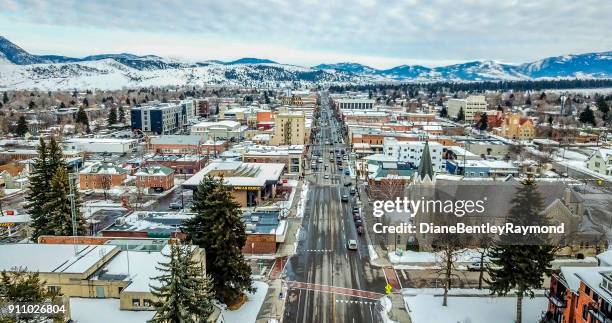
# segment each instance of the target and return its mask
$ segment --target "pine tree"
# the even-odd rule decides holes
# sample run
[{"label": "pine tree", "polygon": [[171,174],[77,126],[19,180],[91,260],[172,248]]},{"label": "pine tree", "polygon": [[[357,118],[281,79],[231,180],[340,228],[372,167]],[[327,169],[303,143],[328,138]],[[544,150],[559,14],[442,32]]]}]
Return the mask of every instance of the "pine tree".
[{"label": "pine tree", "polygon": [[[73,233],[71,203],[69,181],[68,174],[66,168],[59,168],[53,177],[50,184],[46,206],[48,211],[49,223],[47,235],[71,236]],[[76,229],[78,235],[86,235],[88,232],[85,220],[80,213],[79,206],[78,195],[75,202],[76,204]]]},{"label": "pine tree", "polygon": [[465,120],[465,116],[463,108],[461,107],[457,115],[457,121],[463,121]]},{"label": "pine tree", "polygon": [[66,107],[65,103],[63,102],[61,102],[60,105],[60,109],[65,109]]},{"label": "pine tree", "polygon": [[34,302],[38,303],[51,300],[58,294],[49,292],[45,286],[45,282],[40,280],[39,274],[36,272],[30,272],[25,268],[17,268],[17,270],[13,270],[9,272],[2,271],[0,275],[0,306],[4,300],[11,303]]},{"label": "pine tree", "polygon": [[485,130],[487,130],[488,126],[488,117],[486,113],[482,113],[479,121],[477,124],[478,129],[482,131]]},{"label": "pine tree", "polygon": [[6,91],[3,94],[3,98],[2,102],[5,104],[7,104],[9,101],[8,95]]},{"label": "pine tree", "polygon": [[444,118],[448,117],[448,112],[447,107],[445,107],[443,106],[440,111],[440,117]]},{"label": "pine tree", "polygon": [[21,137],[23,137],[28,131],[28,127],[27,122],[25,118],[25,116],[21,115],[18,120],[16,130],[17,135]]},{"label": "pine tree", "polygon": [[87,114],[84,110],[83,106],[80,106],[76,116],[75,122],[84,126],[87,133],[89,133],[91,132],[90,128]]},{"label": "pine tree", "polygon": [[125,112],[123,108],[124,107],[120,107],[118,108],[119,110],[119,122],[124,123],[125,123],[126,119],[125,118]]},{"label": "pine tree", "polygon": [[[489,279],[487,279],[492,293],[502,296],[506,295],[514,289],[517,295],[516,314],[516,323],[522,323],[522,302],[524,295],[533,298],[534,294],[533,290],[541,288],[544,280],[544,275],[550,275],[550,264],[554,256],[554,248],[548,244],[547,236],[531,234],[524,236],[517,234],[507,234],[502,237],[497,245],[493,247],[489,255],[493,265],[488,268]],[[539,226],[548,225],[548,219],[542,214],[543,208],[543,200],[533,179],[527,179],[518,187],[512,200],[507,220],[517,226]]]},{"label": "pine tree", "polygon": [[238,300],[244,290],[253,291],[250,267],[245,260],[241,251],[246,242],[245,226],[240,217],[241,213],[239,204],[235,202],[232,196],[223,183],[223,179],[214,179],[208,175],[199,185],[193,196],[193,206],[196,216],[186,222],[184,229],[192,243],[206,249],[206,268],[213,281],[214,289],[218,299],[226,304],[231,304]]},{"label": "pine tree", "polygon": [[30,185],[26,208],[31,217],[33,232],[32,238],[35,242],[40,235],[44,235],[47,231],[48,222],[46,208],[46,196],[53,173],[49,167],[49,159],[47,145],[43,138],[39,138],[38,155],[34,160],[29,178]]},{"label": "pine tree", "polygon": [[594,126],[596,126],[595,116],[594,115],[593,110],[591,110],[590,106],[587,105],[585,109],[585,110],[582,111],[579,116],[579,121],[585,124],[587,123],[591,123]]},{"label": "pine tree", "polygon": [[109,113],[107,121],[107,124],[110,126],[117,123],[117,116],[116,109],[113,107],[111,107]]},{"label": "pine tree", "polygon": [[89,107],[89,103],[87,98],[84,98],[82,102],[82,105],[86,107]]},{"label": "pine tree", "polygon": [[602,112],[603,116],[603,119],[606,120],[608,119],[609,107],[604,97],[605,96],[599,96],[596,102],[597,107],[600,112]]},{"label": "pine tree", "polygon": [[212,299],[214,298],[211,281],[205,274],[204,264],[198,261],[194,249],[191,245],[172,244],[168,255],[164,255],[168,258],[168,262],[160,262],[157,269],[164,274],[153,278],[159,283],[150,286],[152,294],[159,299],[153,304],[157,312],[152,322],[161,323],[206,322],[213,311]]}]

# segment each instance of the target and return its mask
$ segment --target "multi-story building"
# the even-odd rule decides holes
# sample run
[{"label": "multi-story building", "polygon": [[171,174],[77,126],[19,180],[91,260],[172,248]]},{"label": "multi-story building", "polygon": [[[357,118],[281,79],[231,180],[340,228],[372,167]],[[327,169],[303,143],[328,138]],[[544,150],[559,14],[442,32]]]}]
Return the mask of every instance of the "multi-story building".
[{"label": "multi-story building", "polygon": [[587,163],[587,168],[600,174],[605,175],[612,175],[612,149],[607,149],[601,148],[596,151],[588,158]]},{"label": "multi-story building", "polygon": [[141,168],[135,173],[136,179],[136,186],[141,188],[152,189],[168,190],[174,186],[174,169],[162,165],[156,164],[152,164]]},{"label": "multi-story building", "polygon": [[511,114],[507,114],[503,120],[499,134],[503,137],[510,139],[521,140],[530,140],[534,138],[536,132],[535,127],[533,121],[529,118],[521,117],[519,114],[513,113]]},{"label": "multi-story building", "polygon": [[285,163],[287,174],[298,175],[303,172],[304,145],[284,146],[252,145],[247,146],[239,147],[234,147],[234,150],[242,155],[242,161],[251,163]]},{"label": "multi-story building", "polygon": [[130,109],[131,119],[131,128],[140,130],[146,133],[163,134],[174,134],[185,130],[190,113],[189,110],[193,110],[193,103],[191,100],[191,109],[188,109],[189,104],[177,103],[166,103],[152,102],[152,104],[139,107],[134,107]]},{"label": "multi-story building", "polygon": [[216,178],[223,178],[224,183],[228,188],[236,202],[243,207],[255,206],[266,200],[271,199],[276,196],[276,187],[279,181],[286,164],[276,163],[244,163],[239,161],[221,160],[217,160],[212,162],[182,184],[184,188],[195,190],[201,182],[205,176],[212,176]]},{"label": "multi-story building", "polygon": [[282,112],[276,115],[274,132],[270,142],[271,145],[302,145],[306,143],[307,134],[305,116],[303,112]]},{"label": "multi-story building", "polygon": [[121,186],[127,178],[129,170],[120,167],[108,162],[100,162],[85,168],[79,172],[79,188],[84,190],[87,189],[109,189],[113,187]]},{"label": "multi-story building", "polygon": [[90,153],[114,153],[119,154],[128,153],[136,149],[138,142],[134,139],[104,138],[68,138],[63,143],[64,149],[72,151],[78,151]]},{"label": "multi-story building", "polygon": [[206,121],[196,124],[191,127],[191,134],[203,137],[206,140],[213,140],[222,139],[231,140],[232,138],[235,140],[240,140],[244,137],[244,133],[247,127],[241,125],[238,121],[224,120],[223,121],[213,122]]},{"label": "multi-story building", "polygon": [[370,99],[360,99],[356,98],[354,99],[340,99],[334,100],[337,109],[342,110],[352,110],[356,109],[363,110],[372,109],[376,100]]},{"label": "multi-story building", "polygon": [[[425,145],[425,141],[399,141],[395,138],[385,137],[383,143],[383,154],[388,157],[391,157],[394,161],[412,163],[415,167],[419,165],[423,154],[423,150]],[[446,168],[446,165],[443,160],[443,145],[436,142],[429,142],[428,146],[430,151],[431,160],[434,171],[439,172],[444,172]]]},{"label": "multi-story building", "polygon": [[448,100],[447,105],[447,111],[450,118],[457,118],[458,115],[461,109],[463,109],[465,120],[474,120],[474,116],[482,113],[487,110],[487,103],[484,96],[469,96],[465,99],[452,99]]}]

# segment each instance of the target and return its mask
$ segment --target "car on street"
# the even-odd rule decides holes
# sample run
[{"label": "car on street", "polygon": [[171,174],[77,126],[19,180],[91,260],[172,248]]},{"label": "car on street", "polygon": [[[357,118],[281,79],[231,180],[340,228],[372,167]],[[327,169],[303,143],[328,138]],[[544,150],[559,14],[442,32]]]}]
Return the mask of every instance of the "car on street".
[{"label": "car on street", "polygon": [[325,174],[324,177],[324,179],[329,179],[330,177],[330,175],[329,174]]},{"label": "car on street", "polygon": [[344,185],[346,187],[348,187],[352,185],[352,182],[345,182]]},{"label": "car on street", "polygon": [[353,218],[356,222],[356,220],[361,220],[361,215],[358,213],[353,213]]},{"label": "car on street", "polygon": [[363,223],[361,219],[357,219],[356,221],[355,219],[355,224],[356,228],[363,225]]},{"label": "car on street", "polygon": [[350,250],[357,250],[358,247],[357,242],[356,240],[352,239],[351,239],[347,241],[347,248]]},{"label": "car on street", "polygon": [[343,194],[341,197],[341,201],[344,202],[348,202],[349,199],[347,194]]},{"label": "car on street", "polygon": [[351,195],[355,195],[356,193],[356,189],[353,187],[351,187],[350,192]]},{"label": "car on street", "polygon": [[357,228],[357,232],[359,235],[363,234],[364,231],[363,226],[358,226]]},{"label": "car on street", "polygon": [[169,205],[169,209],[174,209],[172,210],[181,209],[182,207],[182,203],[180,202],[171,202]]},{"label": "car on street", "polygon": [[345,169],[344,174],[348,176],[349,174],[350,176],[350,170],[349,169]]}]

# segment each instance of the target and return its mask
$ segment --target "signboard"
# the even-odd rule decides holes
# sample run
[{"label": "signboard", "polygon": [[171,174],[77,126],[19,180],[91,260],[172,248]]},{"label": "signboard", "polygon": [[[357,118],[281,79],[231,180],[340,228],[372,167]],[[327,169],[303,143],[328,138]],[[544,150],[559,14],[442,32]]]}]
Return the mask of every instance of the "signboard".
[{"label": "signboard", "polygon": [[233,188],[234,190],[243,191],[259,191],[261,188],[257,186],[234,186]]},{"label": "signboard", "polygon": [[15,223],[9,222],[1,222],[0,225],[0,227],[11,227],[15,225]]}]

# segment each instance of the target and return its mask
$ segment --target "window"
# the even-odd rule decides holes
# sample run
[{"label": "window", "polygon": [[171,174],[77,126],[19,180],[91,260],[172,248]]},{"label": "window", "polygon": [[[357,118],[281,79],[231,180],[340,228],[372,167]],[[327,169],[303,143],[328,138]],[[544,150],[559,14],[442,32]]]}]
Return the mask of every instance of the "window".
[{"label": "window", "polygon": [[587,287],[586,285],[584,290],[586,295],[590,296],[591,290],[588,286]]},{"label": "window", "polygon": [[140,299],[132,299],[132,306],[135,307],[139,307],[140,305]]},{"label": "window", "polygon": [[143,306],[146,307],[151,307],[152,305],[152,303],[150,299],[143,299]]},{"label": "window", "polygon": [[118,294],[120,294],[122,292],[123,288],[124,287],[118,287]]},{"label": "window", "polygon": [[48,292],[53,293],[59,293],[60,291],[60,286],[50,285],[48,286],[47,287]]}]

